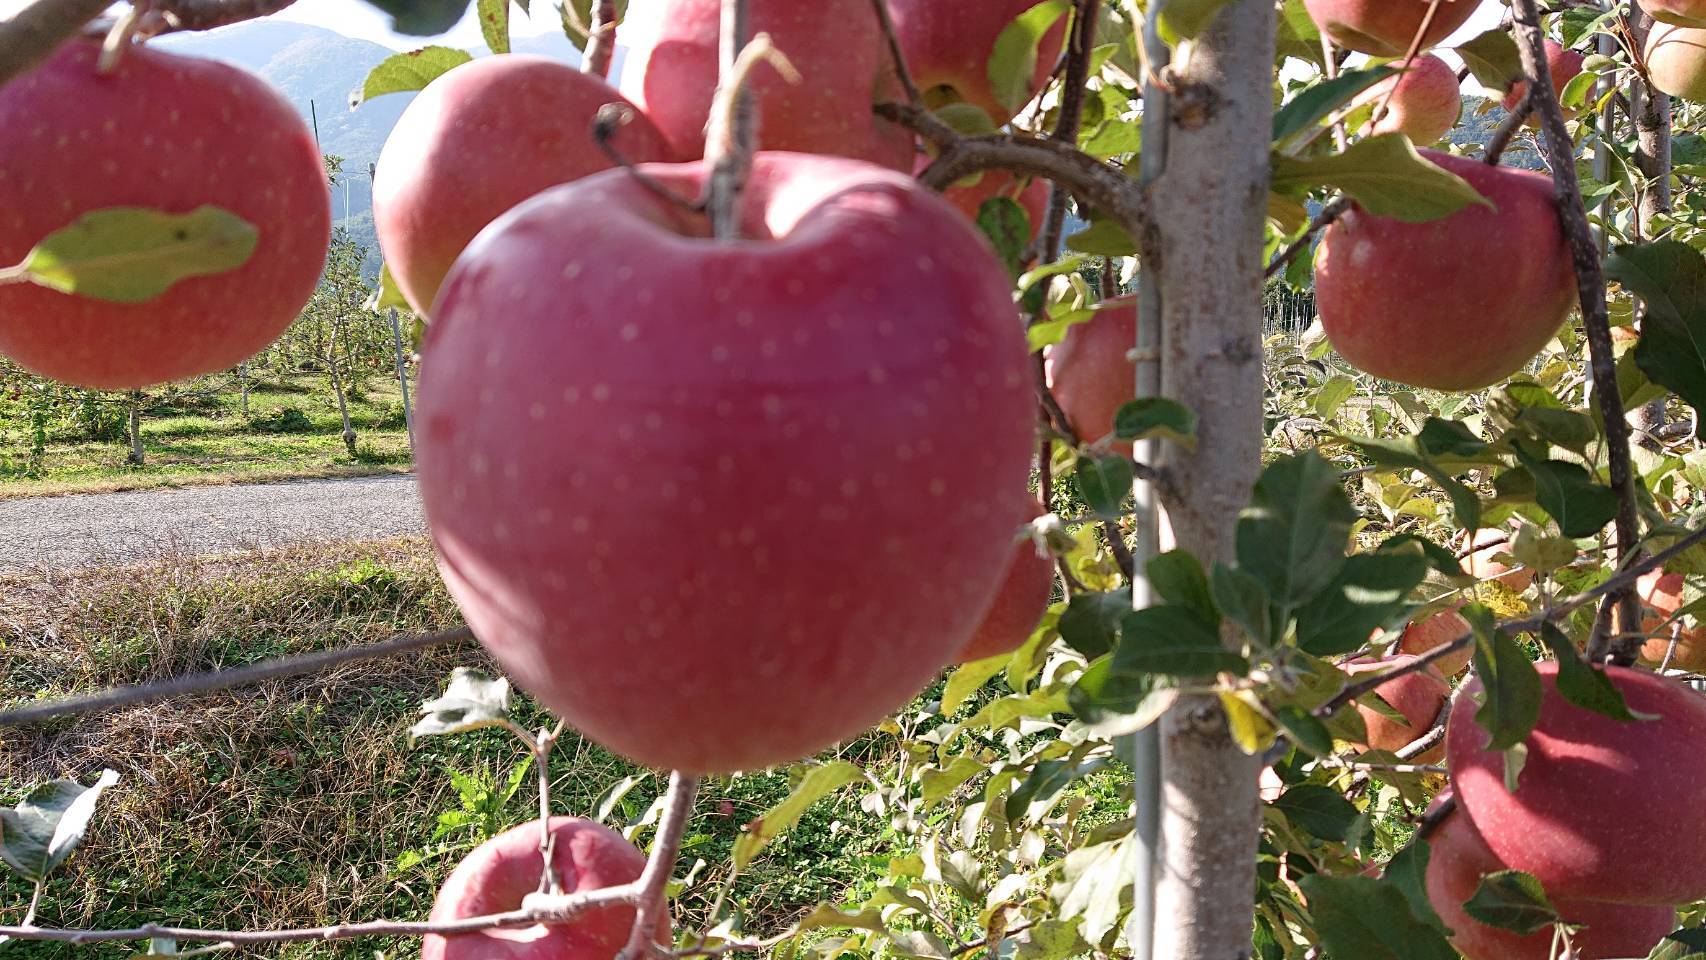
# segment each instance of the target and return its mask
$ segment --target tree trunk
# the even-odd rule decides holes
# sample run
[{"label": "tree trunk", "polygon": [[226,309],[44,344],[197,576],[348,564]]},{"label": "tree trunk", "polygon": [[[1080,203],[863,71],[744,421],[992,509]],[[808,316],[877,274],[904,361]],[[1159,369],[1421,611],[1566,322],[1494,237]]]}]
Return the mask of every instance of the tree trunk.
[{"label": "tree trunk", "polygon": [[140,467],[146,464],[141,432],[141,406],[145,396],[139,391],[133,391],[130,395],[130,402],[128,406],[128,431],[130,450],[126,459],[129,464]]},{"label": "tree trunk", "polygon": [[[1645,179],[1636,212],[1636,233],[1639,238],[1652,239],[1655,232],[1653,222],[1657,215],[1671,210],[1671,102],[1667,95],[1650,87],[1641,77],[1635,76],[1630,83],[1628,93],[1636,134],[1635,165]],[[1654,445],[1648,438],[1664,424],[1665,402],[1661,397],[1632,411],[1629,418],[1632,428],[1640,433],[1643,445]],[[1636,5],[1631,20],[1635,49],[1642,49],[1653,24],[1653,19]]]},{"label": "tree trunk", "polygon": [[239,365],[238,375],[241,391],[241,413],[244,419],[248,419],[250,412],[249,402],[250,386],[250,379],[248,373],[248,363]]},{"label": "tree trunk", "polygon": [[[1239,0],[1227,6],[1172,75],[1174,94],[1165,172],[1151,193],[1160,262],[1145,265],[1159,279],[1163,308],[1163,394],[1191,407],[1198,416],[1198,442],[1194,452],[1169,444],[1167,467],[1184,502],[1169,503],[1168,520],[1175,542],[1205,563],[1232,559],[1234,525],[1259,472],[1262,441],[1263,234],[1269,171],[1275,17],[1271,2]],[[1230,740],[1218,699],[1184,698],[1162,721],[1162,784],[1160,862],[1156,888],[1154,957],[1169,960],[1230,960],[1250,955],[1259,817],[1256,788],[1259,761],[1242,753]]]},{"label": "tree trunk", "polygon": [[414,447],[414,427],[406,356],[399,318],[396,309],[389,309],[389,320],[393,343],[393,350],[397,377],[401,391],[401,396],[406,428],[411,451]]},{"label": "tree trunk", "polygon": [[338,405],[342,427],[342,438],[351,459],[357,458],[356,435],[351,422],[348,406],[337,358],[333,353],[327,353],[326,358],[327,366]]}]

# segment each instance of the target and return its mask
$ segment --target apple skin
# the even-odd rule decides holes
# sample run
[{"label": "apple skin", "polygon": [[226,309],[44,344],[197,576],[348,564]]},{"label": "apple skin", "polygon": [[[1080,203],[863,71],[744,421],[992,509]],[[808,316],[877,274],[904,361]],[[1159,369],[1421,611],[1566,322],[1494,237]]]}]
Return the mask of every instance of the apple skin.
[{"label": "apple skin", "polygon": [[[765,32],[801,75],[802,83],[792,84],[771,66],[760,65],[749,82],[759,115],[758,142],[763,150],[826,154],[866,160],[900,171],[912,170],[916,148],[911,132],[872,114],[872,103],[904,100],[876,14],[868,0],[749,0],[750,33]],[[621,26],[629,54],[622,71],[621,91],[661,129],[677,159],[696,159],[704,156],[706,124],[717,85],[721,0],[652,0],[633,4]]]},{"label": "apple skin", "polygon": [[[1560,44],[1550,39],[1544,39],[1544,46],[1556,96],[1561,98],[1568,83],[1582,72],[1586,57],[1576,51],[1565,48]],[[1517,80],[1505,96],[1501,105],[1507,111],[1514,110],[1527,91],[1526,80]],[[1531,115],[1525,123],[1531,127],[1538,127],[1536,117]],[[1566,108],[1566,118],[1574,118],[1580,111]]]},{"label": "apple skin", "polygon": [[[1509,869],[1490,849],[1462,808],[1449,812],[1428,837],[1429,860],[1424,883],[1430,903],[1453,933],[1451,944],[1468,960],[1550,960],[1553,936],[1551,927],[1526,936],[1475,921],[1462,907],[1474,895],[1484,875]],[[1676,912],[1670,906],[1641,906],[1549,897],[1563,921],[1585,926],[1570,940],[1581,960],[1603,960],[1647,956],[1651,948],[1676,928]],[[1443,790],[1435,805],[1451,793]]]},{"label": "apple skin", "polygon": [[[1011,121],[1014,111],[999,101],[989,77],[989,64],[999,36],[1016,18],[1035,5],[1035,0],[887,0],[897,38],[916,85],[932,110],[958,101],[980,107],[999,126]],[[1064,16],[1042,37],[1026,100],[1030,99],[1048,83],[1063,45],[1067,20]]]},{"label": "apple skin", "polygon": [[[1082,442],[1092,443],[1113,433],[1117,411],[1135,396],[1135,364],[1126,357],[1135,348],[1138,317],[1137,297],[1129,295],[1109,299],[1090,320],[1069,327],[1063,339],[1045,350],[1047,379],[1051,392]],[[1128,454],[1133,448],[1131,442],[1115,442],[1111,449]]]},{"label": "apple skin", "polygon": [[1536,664],[1544,685],[1539,721],[1526,743],[1529,753],[1514,795],[1503,787],[1503,754],[1484,751],[1489,736],[1474,720],[1481,688],[1477,679],[1455,703],[1447,728],[1447,760],[1453,789],[1489,846],[1504,863],[1535,875],[1551,895],[1660,906],[1706,898],[1706,807],[1681,799],[1696,796],[1706,770],[1706,698],[1675,682],[1643,670],[1609,666],[1605,672],[1635,713],[1655,714],[1661,719],[1625,724],[1567,703],[1556,689],[1557,663]]},{"label": "apple skin", "polygon": [[220,206],[258,229],[258,242],[249,260],[233,271],[182,279],[156,298],[140,303],[118,303],[62,293],[32,284],[0,285],[0,351],[32,372],[78,386],[109,390],[138,388],[232,368],[273,342],[297,316],[318,284],[330,239],[330,189],[312,134],[287,101],[256,76],[224,64],[137,46],[127,49],[111,75],[96,73],[99,40],[79,39],[65,44],[44,63],[0,89],[0,189],[7,199],[0,217],[0,264],[18,264],[37,243],[93,210],[128,205],[184,214],[204,205]]},{"label": "apple skin", "polygon": [[[1373,691],[1406,718],[1408,725],[1390,718],[1373,707],[1357,703],[1355,708],[1362,716],[1367,729],[1366,746],[1395,753],[1428,731],[1451,693],[1451,687],[1442,675],[1431,665],[1381,684]],[[1413,656],[1397,655],[1384,658],[1351,661],[1342,665],[1342,671],[1353,677],[1364,673],[1389,671],[1415,661]],[[1442,747],[1434,747],[1411,762],[1428,763],[1440,756]]]},{"label": "apple skin", "polygon": [[[797,154],[759,153],[743,201],[741,242],[709,241],[704,225],[618,169],[547,190],[499,219],[471,243],[448,278],[424,347],[417,471],[444,578],[474,631],[516,682],[595,741],[644,765],[703,773],[756,769],[801,758],[864,730],[915,696],[968,642],[1010,565],[1015,531],[1027,518],[1036,418],[1032,368],[1006,270],[965,218],[909,177],[852,160]],[[704,163],[641,168],[679,196],[699,196]],[[668,282],[636,282],[636,266],[667,262]]]},{"label": "apple skin", "polygon": [[1355,99],[1356,104],[1372,103],[1377,105],[1386,100],[1388,92],[1392,91],[1386,114],[1368,129],[1370,134],[1402,132],[1419,146],[1435,144],[1455,127],[1460,117],[1462,105],[1460,85],[1454,70],[1436,55],[1427,54],[1418,57],[1409,70],[1375,84]]},{"label": "apple skin", "polygon": [[[1404,655],[1419,656],[1471,633],[1471,625],[1455,610],[1446,610],[1407,625],[1400,637],[1397,649]],[[1455,677],[1467,668],[1473,657],[1473,645],[1433,661],[1432,665],[1443,677]]]},{"label": "apple skin", "polygon": [[1706,0],[1640,0],[1640,7],[1656,20],[1684,26],[1706,27]]},{"label": "apple skin", "polygon": [[[373,195],[374,226],[388,267],[400,290],[418,313],[426,314],[455,258],[480,229],[512,207],[541,190],[615,166],[592,138],[593,121],[602,105],[627,101],[604,81],[556,60],[539,56],[508,54],[479,59],[455,68],[428,84],[403,113],[386,143],[376,166]],[[611,141],[624,157],[636,163],[672,160],[662,134],[638,109]]]},{"label": "apple skin", "polygon": [[1421,155],[1461,177],[1497,206],[1495,210],[1476,203],[1446,217],[1423,223],[1404,223],[1353,207],[1326,230],[1316,255],[1317,311],[1330,342],[1348,364],[1375,376],[1415,386],[1448,391],[1474,390],[1496,383],[1523,367],[1554,335],[1578,300],[1574,269],[1547,176],[1422,149]]},{"label": "apple skin", "polygon": [[[1039,178],[1030,178],[1023,181],[1008,170],[989,171],[952,185],[942,193],[943,198],[976,224],[984,203],[997,197],[1005,197],[1018,203],[1027,214],[1033,240],[1041,231],[1049,207],[1049,188],[1047,182]],[[920,154],[914,168],[914,175],[922,174],[931,164],[933,158]]]},{"label": "apple skin", "polygon": [[1514,568],[1494,558],[1500,554],[1509,555],[1511,532],[1494,528],[1484,528],[1476,532],[1470,545],[1477,548],[1464,559],[1463,568],[1467,574],[1481,581],[1494,581],[1517,593],[1525,591],[1535,581],[1535,572],[1531,569],[1519,566]]},{"label": "apple skin", "polygon": [[[1381,57],[1402,57],[1423,23],[1429,4],[1412,0],[1304,0],[1305,8],[1318,28],[1338,46]],[[1468,21],[1480,5],[1482,0],[1445,0],[1440,6],[1424,38],[1423,49],[1435,46]]]},{"label": "apple skin", "polygon": [[[954,659],[961,664],[1014,652],[1028,640],[1047,611],[1055,583],[1055,566],[1051,557],[1038,549],[1033,540],[1027,537],[1015,546],[1012,559],[996,596],[973,635]],[[1033,517],[1042,515],[1041,505],[1036,504]]]},{"label": "apple skin", "polygon": [[1674,652],[1671,650],[1673,625],[1666,622],[1684,605],[1684,576],[1656,569],[1637,579],[1636,590],[1645,608],[1642,629],[1653,636],[1643,646],[1641,656],[1644,661],[1656,665],[1663,663],[1668,652],[1670,656],[1668,668],[1698,673],[1706,669],[1706,627],[1681,628],[1676,631]]},{"label": "apple skin", "polygon": [[1706,28],[1686,27],[1657,23],[1650,32],[1645,47],[1645,60],[1652,84],[1664,93],[1694,102],[1706,100]]},{"label": "apple skin", "polygon": [[[424,937],[421,960],[610,960],[627,942],[636,917],[633,907],[612,906],[586,912],[568,924]],[[538,890],[542,872],[539,821],[512,828],[486,841],[459,863],[439,891],[429,922],[441,923],[521,909],[524,898]],[[637,881],[645,867],[645,855],[617,832],[591,821],[573,817],[552,817],[549,826],[554,838],[553,862],[566,894],[613,887]],[[668,917],[657,923],[656,942],[667,947],[672,941]]]}]

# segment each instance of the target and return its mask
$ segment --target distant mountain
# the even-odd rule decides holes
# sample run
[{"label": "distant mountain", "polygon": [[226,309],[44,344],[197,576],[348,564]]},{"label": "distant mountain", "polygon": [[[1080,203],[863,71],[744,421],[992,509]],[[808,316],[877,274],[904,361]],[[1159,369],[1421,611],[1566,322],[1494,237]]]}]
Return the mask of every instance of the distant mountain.
[{"label": "distant mountain", "polygon": [[[174,52],[222,61],[260,75],[290,101],[304,120],[316,123],[322,152],[343,157],[344,177],[334,186],[332,201],[333,217],[373,251],[368,263],[369,272],[376,274],[378,261],[373,239],[370,168],[405,107],[413,100],[413,93],[389,94],[352,109],[348,106],[350,93],[359,87],[371,69],[395,51],[375,43],[348,37],[314,25],[274,20],[255,20],[205,32],[168,35],[153,42]],[[557,34],[515,38],[514,52],[546,55],[578,65],[580,56],[566,37]],[[485,50],[469,51],[481,56]]]}]

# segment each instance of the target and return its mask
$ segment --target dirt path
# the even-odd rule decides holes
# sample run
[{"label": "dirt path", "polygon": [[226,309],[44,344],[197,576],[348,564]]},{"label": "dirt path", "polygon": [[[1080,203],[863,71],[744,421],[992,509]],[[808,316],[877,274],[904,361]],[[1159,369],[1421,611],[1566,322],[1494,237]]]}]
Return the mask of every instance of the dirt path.
[{"label": "dirt path", "polygon": [[383,538],[424,531],[424,522],[412,475],[384,476],[34,498],[0,501],[0,573],[35,569],[135,563],[175,552],[220,553],[303,542]]}]

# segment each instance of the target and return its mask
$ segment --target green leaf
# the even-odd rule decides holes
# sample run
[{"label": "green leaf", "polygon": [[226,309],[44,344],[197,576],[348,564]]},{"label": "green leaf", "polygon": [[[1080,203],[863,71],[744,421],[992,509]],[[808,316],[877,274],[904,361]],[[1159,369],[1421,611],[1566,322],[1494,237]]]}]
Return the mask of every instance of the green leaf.
[{"label": "green leaf", "polygon": [[1021,274],[1032,234],[1032,227],[1026,210],[1012,198],[997,196],[984,201],[979,208],[977,224],[1010,272],[1015,277]]},{"label": "green leaf", "polygon": [[1516,81],[1523,77],[1519,50],[1507,30],[1489,30],[1454,48],[1477,81],[1487,90],[1502,94]]},{"label": "green leaf", "polygon": [[1120,642],[1114,653],[1113,670],[1123,674],[1157,673],[1181,676],[1209,676],[1225,671],[1241,673],[1249,668],[1246,659],[1223,646],[1217,626],[1191,609],[1162,604],[1130,613],[1122,621]]},{"label": "green leaf", "polygon": [[364,309],[376,312],[381,312],[392,309],[412,310],[411,306],[404,297],[389,271],[388,266],[382,263],[378,285],[363,305]]},{"label": "green leaf", "polygon": [[1112,649],[1122,620],[1132,612],[1132,601],[1130,593],[1122,591],[1105,593],[1086,591],[1072,595],[1058,623],[1058,630],[1068,645],[1088,658],[1098,657]]},{"label": "green leaf", "polygon": [[1046,760],[1036,764],[1029,775],[1007,798],[1005,805],[1005,816],[1009,822],[1016,822],[1026,815],[1027,809],[1033,801],[1058,797],[1078,776],[1078,763],[1070,760]]},{"label": "green leaf", "polygon": [[1097,515],[1105,519],[1116,519],[1123,513],[1124,501],[1131,496],[1134,474],[1133,462],[1123,455],[1082,456],[1074,473],[1075,484],[1080,496]]},{"label": "green leaf", "polygon": [[1299,93],[1274,114],[1272,140],[1279,142],[1301,132],[1312,129],[1333,112],[1373,85],[1397,72],[1389,66],[1379,66],[1370,69],[1345,71],[1336,78],[1311,85]]},{"label": "green leaf", "polygon": [[1336,469],[1313,450],[1303,454],[1279,459],[1264,469],[1255,486],[1251,504],[1241,512],[1236,528],[1236,553],[1239,566],[1263,585],[1273,603],[1288,611],[1322,591],[1335,579],[1345,562],[1345,549],[1356,513],[1344,491]]},{"label": "green leaf", "polygon": [[409,730],[411,738],[460,733],[503,725],[507,721],[510,707],[510,682],[504,678],[494,678],[479,669],[456,668],[452,673],[444,694],[421,707],[422,718]]},{"label": "green leaf", "polygon": [[1556,460],[1538,460],[1528,456],[1518,447],[1518,458],[1535,481],[1535,500],[1557,522],[1563,535],[1572,539],[1594,535],[1615,517],[1619,505],[1616,493],[1608,487],[1596,483],[1584,468],[1574,463]]},{"label": "green leaf", "polygon": [[35,788],[13,809],[0,811],[0,859],[27,879],[39,883],[68,858],[82,842],[101,793],[118,781],[118,773],[105,769],[94,785],[88,787],[69,779],[54,780]]},{"label": "green leaf", "polygon": [[1299,608],[1297,615],[1297,643],[1301,649],[1321,657],[1360,649],[1375,629],[1386,625],[1409,607],[1408,597],[1427,575],[1429,559],[1420,546],[1400,540],[1396,545],[1384,544],[1376,551],[1349,556],[1335,580]]},{"label": "green leaf", "polygon": [[1313,406],[1316,415],[1324,420],[1331,419],[1347,399],[1355,392],[1356,383],[1353,377],[1339,375],[1331,378],[1321,385],[1315,396]]},{"label": "green leaf", "polygon": [[1115,671],[1112,655],[1096,659],[1078,675],[1068,693],[1068,704],[1091,735],[1110,740],[1136,732],[1158,719],[1176,700],[1179,694],[1177,688],[1165,685],[1160,675],[1144,673],[1131,674]]},{"label": "green leaf", "polygon": [[1605,263],[1606,275],[1639,296],[1645,305],[1641,336],[1634,351],[1636,365],[1653,381],[1673,391],[1698,412],[1706,411],[1706,257],[1683,243],[1668,240],[1637,246],[1618,246]]},{"label": "green leaf", "polygon": [[1273,710],[1274,719],[1292,742],[1305,751],[1315,756],[1324,757],[1333,753],[1333,737],[1323,722],[1309,711],[1296,704],[1285,704]]},{"label": "green leaf", "polygon": [[1412,841],[1392,856],[1382,873],[1382,878],[1400,890],[1406,898],[1415,917],[1443,932],[1447,929],[1428,898],[1426,887],[1426,872],[1431,853],[1429,845],[1424,841]]},{"label": "green leaf", "polygon": [[0,284],[9,279],[31,282],[63,293],[120,303],[140,303],[156,298],[182,279],[229,272],[247,263],[258,241],[258,229],[235,214],[214,206],[202,206],[187,214],[173,214],[142,207],[113,207],[91,211],[40,241],[17,267],[0,269]]},{"label": "green leaf", "polygon": [[1145,569],[1152,590],[1167,603],[1192,609],[1207,620],[1218,622],[1222,616],[1214,603],[1208,578],[1196,557],[1181,548],[1159,554],[1150,560]]},{"label": "green leaf", "polygon": [[1239,625],[1256,644],[1266,647],[1274,645],[1276,624],[1270,608],[1269,600],[1262,584],[1242,570],[1217,562],[1213,569],[1211,580],[1212,595],[1215,606],[1228,619]]},{"label": "green leaf", "polygon": [[1238,691],[1220,690],[1218,695],[1226,721],[1228,733],[1235,745],[1249,757],[1265,752],[1276,743],[1277,728],[1260,707],[1260,700],[1253,691],[1245,690]]},{"label": "green leaf", "polygon": [[1012,113],[1017,113],[1030,97],[1031,82],[1035,74],[1041,41],[1072,6],[1069,0],[1045,0],[1022,13],[1003,29],[996,41],[988,65],[988,78],[997,100]]},{"label": "green leaf", "polygon": [[1158,397],[1147,397],[1127,402],[1117,411],[1114,422],[1115,437],[1122,440],[1136,440],[1159,436],[1178,444],[1189,450],[1195,450],[1197,419],[1195,413],[1185,406],[1175,401]]},{"label": "green leaf", "polygon": [[1296,825],[1315,837],[1330,841],[1344,841],[1360,812],[1334,788],[1318,784],[1302,784],[1289,788],[1271,803],[1272,807],[1281,812]]},{"label": "green leaf", "polygon": [[[1458,526],[1467,529],[1478,529],[1481,525],[1481,509],[1479,500],[1473,490],[1456,480],[1420,446],[1419,437],[1406,437],[1392,440],[1349,436],[1343,438],[1362,454],[1382,467],[1418,470],[1442,489],[1453,504],[1453,514]],[[1422,433],[1428,432],[1425,424]]]},{"label": "green leaf", "polygon": [[1458,960],[1458,956],[1438,929],[1416,918],[1404,893],[1396,885],[1363,876],[1338,877],[1319,873],[1303,878],[1299,883],[1310,904],[1317,933],[1328,955],[1339,960]]},{"label": "green leaf", "polygon": [[476,9],[484,41],[493,54],[505,54],[510,52],[509,0],[476,0]]},{"label": "green leaf", "polygon": [[891,943],[891,955],[902,960],[952,960],[953,953],[941,939],[929,931],[888,931],[887,936]]},{"label": "green leaf", "polygon": [[1068,920],[1078,918],[1081,935],[1091,944],[1101,944],[1106,936],[1118,926],[1135,874],[1130,868],[1128,850],[1132,836],[1128,834],[1117,840],[1081,847],[1068,853],[1060,865],[1061,880],[1049,891],[1058,905],[1059,918]]},{"label": "green leaf", "polygon": [[1706,954],[1706,928],[1700,927],[1680,929],[1669,934],[1653,950],[1647,960],[1689,960]]},{"label": "green leaf", "polygon": [[789,830],[810,806],[834,791],[863,778],[861,770],[848,761],[838,761],[811,767],[787,798],[750,823],[736,840],[732,852],[733,865],[737,871],[741,870],[772,840]]},{"label": "green leaf", "polygon": [[467,9],[467,0],[367,0],[371,5],[391,15],[393,19],[392,28],[396,33],[412,36],[434,36],[448,32],[462,19]]},{"label": "green leaf", "polygon": [[1175,45],[1181,40],[1196,38],[1209,27],[1222,8],[1232,0],[1169,0],[1161,9],[1159,26],[1161,35],[1169,45]]},{"label": "green leaf", "polygon": [[1556,682],[1559,693],[1568,702],[1578,707],[1596,712],[1613,719],[1626,722],[1657,718],[1643,714],[1638,715],[1630,711],[1622,694],[1603,671],[1591,665],[1582,658],[1575,645],[1556,624],[1549,621],[1542,625],[1541,636],[1559,665]]},{"label": "green leaf", "polygon": [[1347,194],[1369,213],[1408,222],[1424,222],[1450,215],[1471,204],[1493,205],[1462,178],[1423,158],[1404,134],[1393,132],[1355,141],[1341,153],[1306,158],[1274,157],[1272,189],[1302,191],[1331,186]]},{"label": "green leaf", "polygon": [[950,716],[990,679],[1004,671],[1010,658],[1010,654],[1001,654],[961,665],[951,673],[945,685],[942,697],[940,711],[943,716]]},{"label": "green leaf", "polygon": [[350,106],[354,108],[375,97],[391,93],[419,91],[433,80],[458,66],[472,61],[473,57],[468,51],[442,46],[429,46],[390,56],[369,71],[360,89],[350,95]]},{"label": "green leaf", "polygon": [[1530,874],[1515,870],[1505,870],[1483,876],[1474,895],[1463,906],[1465,913],[1479,922],[1523,935],[1533,934],[1552,926],[1561,919],[1547,898],[1539,881]]},{"label": "green leaf", "polygon": [[922,802],[926,808],[945,799],[961,786],[976,776],[988,770],[988,765],[975,757],[963,754],[956,757],[942,768],[927,768],[920,774],[920,786]]},{"label": "green leaf", "polygon": [[[562,21],[564,33],[576,49],[584,51],[589,37],[587,32],[591,22],[593,0],[569,0],[557,5]],[[617,0],[616,6],[618,23],[625,18],[629,0]],[[530,5],[525,2],[517,2],[525,13]]]},{"label": "green leaf", "polygon": [[1092,221],[1086,229],[1070,235],[1065,240],[1066,247],[1078,253],[1109,257],[1135,256],[1138,251],[1136,242],[1118,223],[1110,219]]},{"label": "green leaf", "polygon": [[1470,605],[1459,610],[1475,628],[1477,640],[1474,656],[1476,674],[1482,684],[1484,700],[1476,715],[1476,722],[1491,735],[1491,740],[1485,749],[1502,752],[1525,741],[1539,718],[1542,692],[1542,683],[1534,665],[1517,642],[1502,631],[1493,629],[1490,614],[1479,605]]}]

